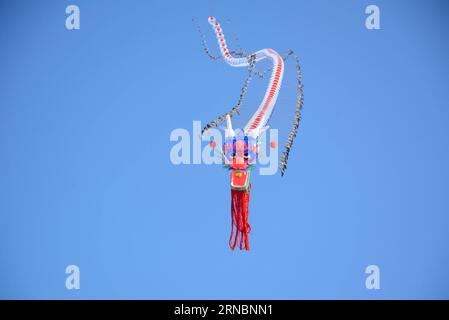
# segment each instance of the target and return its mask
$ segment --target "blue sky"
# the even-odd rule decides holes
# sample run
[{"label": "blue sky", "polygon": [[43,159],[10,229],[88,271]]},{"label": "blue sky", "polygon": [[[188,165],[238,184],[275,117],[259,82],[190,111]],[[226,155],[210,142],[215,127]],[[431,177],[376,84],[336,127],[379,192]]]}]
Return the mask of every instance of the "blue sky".
[{"label": "blue sky", "polygon": [[[445,1],[273,1],[244,2],[234,5],[220,1],[4,1],[0,7],[0,298],[89,299],[103,298],[148,299],[312,299],[449,299],[449,209],[448,86],[449,82],[448,7]],[[250,252],[231,251],[228,246],[230,227],[230,197],[228,173],[218,165],[173,165],[170,160],[170,132],[178,127],[192,130],[192,120],[209,121],[230,108],[236,101],[247,71],[209,60],[204,54],[192,18],[197,18],[215,53],[214,38],[206,19],[212,14],[221,21],[230,45],[250,52],[269,47],[283,53],[292,48],[301,57],[305,100],[303,118],[285,177],[254,175],[250,219],[253,228]],[[295,64],[287,61],[285,79],[270,126],[279,129],[281,145],[289,130],[295,106]],[[267,79],[254,81],[236,126],[244,125],[263,97]],[[69,31],[65,27],[65,7],[71,3],[80,6],[82,29]],[[376,3],[381,11],[381,30],[365,29],[365,6]],[[381,270],[381,290],[365,289],[365,267],[375,263]],[[80,266],[81,290],[65,289],[65,267],[71,264]]]}]

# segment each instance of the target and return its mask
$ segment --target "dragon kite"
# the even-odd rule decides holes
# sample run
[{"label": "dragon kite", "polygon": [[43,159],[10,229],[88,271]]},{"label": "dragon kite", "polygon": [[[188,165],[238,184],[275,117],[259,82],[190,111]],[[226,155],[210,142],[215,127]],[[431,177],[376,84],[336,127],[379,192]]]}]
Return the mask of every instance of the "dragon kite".
[{"label": "dragon kite", "polygon": [[[222,27],[214,17],[209,17],[208,21],[216,35],[221,55],[217,58],[210,54],[203,36],[200,31],[203,41],[203,45],[206,53],[213,59],[222,59],[229,65],[233,67],[248,67],[248,76],[244,83],[238,103],[229,111],[208,124],[203,128],[202,133],[226,120],[225,137],[221,152],[224,165],[230,172],[231,202],[231,211],[232,223],[229,244],[233,251],[238,244],[240,249],[249,250],[249,235],[251,227],[248,221],[249,213],[249,206],[251,186],[250,179],[251,170],[255,164],[258,157],[260,138],[260,134],[267,129],[267,124],[273,111],[282,83],[284,72],[284,61],[295,52],[290,50],[284,58],[272,49],[263,49],[249,55],[229,50],[225,38]],[[271,74],[268,86],[262,101],[254,114],[242,130],[234,131],[231,120],[232,116],[237,113],[246,94],[248,86],[255,72],[255,64],[262,60],[270,60],[273,66],[268,70]],[[298,129],[303,101],[301,77],[301,69],[299,63],[299,58],[295,55],[297,66],[297,88],[298,94],[294,122],[281,158],[280,169],[283,176],[287,167],[288,156]],[[211,147],[215,148],[216,144],[211,140]],[[258,72],[258,76],[263,77],[264,73]]]}]

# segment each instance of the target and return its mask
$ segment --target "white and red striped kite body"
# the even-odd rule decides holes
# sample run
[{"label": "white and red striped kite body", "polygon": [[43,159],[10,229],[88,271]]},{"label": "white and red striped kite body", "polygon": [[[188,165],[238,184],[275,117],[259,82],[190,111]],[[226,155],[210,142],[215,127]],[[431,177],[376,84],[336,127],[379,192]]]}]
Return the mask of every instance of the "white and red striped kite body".
[{"label": "white and red striped kite body", "polygon": [[[266,59],[271,59],[273,66],[269,84],[263,99],[257,110],[244,128],[245,134],[250,135],[254,137],[258,137],[261,131],[266,125],[273,111],[279,92],[283,78],[284,68],[284,62],[281,56],[275,51],[271,49],[264,49],[254,53],[256,63],[257,62]],[[217,38],[221,53],[225,61],[230,65],[234,67],[249,67],[249,60],[246,58],[237,58],[233,57],[226,45],[226,42],[223,31],[220,25],[214,17],[209,17],[208,21],[213,28]]]}]

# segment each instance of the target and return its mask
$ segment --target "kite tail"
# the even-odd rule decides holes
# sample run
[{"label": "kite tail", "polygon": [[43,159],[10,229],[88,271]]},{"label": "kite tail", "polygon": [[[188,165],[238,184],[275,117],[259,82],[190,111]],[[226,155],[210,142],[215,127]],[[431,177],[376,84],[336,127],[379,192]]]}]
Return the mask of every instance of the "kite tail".
[{"label": "kite tail", "polygon": [[231,248],[233,251],[239,242],[239,248],[242,249],[249,250],[249,239],[248,235],[251,231],[251,227],[249,223],[248,224],[249,211],[250,193],[251,187],[246,190],[237,190],[231,189],[231,207],[232,227],[229,242]]}]

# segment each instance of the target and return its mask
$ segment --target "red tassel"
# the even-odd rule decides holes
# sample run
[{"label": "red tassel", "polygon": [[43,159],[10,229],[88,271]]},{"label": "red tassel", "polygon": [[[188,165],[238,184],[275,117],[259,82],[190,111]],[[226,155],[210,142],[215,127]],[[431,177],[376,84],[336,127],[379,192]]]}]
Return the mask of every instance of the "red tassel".
[{"label": "red tassel", "polygon": [[[251,186],[246,190],[235,190],[231,189],[231,208],[232,226],[229,244],[232,250],[234,250],[238,242],[241,249],[249,250],[249,240],[248,235],[251,231],[251,227],[248,221],[249,214],[249,210],[250,192]],[[234,233],[234,226],[237,229]]]}]

